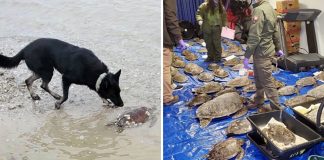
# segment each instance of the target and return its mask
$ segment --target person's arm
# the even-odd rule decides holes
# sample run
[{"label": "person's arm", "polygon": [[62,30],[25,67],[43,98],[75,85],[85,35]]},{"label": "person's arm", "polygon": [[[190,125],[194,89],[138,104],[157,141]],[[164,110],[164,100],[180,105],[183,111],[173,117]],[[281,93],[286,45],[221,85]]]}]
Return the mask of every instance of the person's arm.
[{"label": "person's arm", "polygon": [[176,1],[174,0],[163,0],[164,6],[165,21],[166,23],[167,29],[169,33],[170,34],[171,34],[177,43],[182,39],[181,33],[178,20],[176,14]]},{"label": "person's arm", "polygon": [[279,27],[277,23],[275,23],[275,26],[273,36],[273,42],[275,46],[275,51],[278,52],[279,51],[283,49],[281,49],[280,38],[279,31]]},{"label": "person's arm", "polygon": [[263,11],[259,9],[256,8],[253,12],[252,17],[252,23],[249,30],[249,36],[247,42],[247,47],[246,52],[244,56],[248,59],[253,55],[257,46],[259,45],[261,38],[260,38],[262,30],[263,30],[264,18]]},{"label": "person's arm", "polygon": [[204,3],[202,3],[199,7],[196,13],[196,21],[199,23],[200,20],[202,23],[203,19],[203,13],[205,12],[206,4]]}]

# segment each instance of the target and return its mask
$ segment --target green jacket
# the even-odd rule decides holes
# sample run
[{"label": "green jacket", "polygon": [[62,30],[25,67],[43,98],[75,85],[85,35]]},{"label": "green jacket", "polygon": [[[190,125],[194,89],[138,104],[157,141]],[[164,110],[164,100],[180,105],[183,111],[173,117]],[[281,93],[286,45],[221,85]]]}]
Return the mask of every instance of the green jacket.
[{"label": "green jacket", "polygon": [[[226,26],[227,21],[226,12],[223,6],[222,5],[218,5],[214,10],[214,15],[211,15],[207,9],[207,2],[203,2],[199,7],[196,14],[196,20],[199,21],[203,21],[202,28],[203,33],[210,33],[211,31],[212,26],[217,25],[222,26]],[[223,11],[221,14],[219,11],[219,7],[223,7]],[[212,18],[214,19],[211,19]]]},{"label": "green jacket", "polygon": [[258,56],[263,56],[267,55],[272,54],[276,51],[278,51],[281,49],[279,35],[279,30],[278,32],[279,27],[277,24],[277,14],[269,3],[269,2],[265,0],[261,0],[261,1],[257,3],[253,6],[254,8],[252,15],[252,22],[249,31],[249,35],[247,43],[247,49],[245,55],[246,59],[251,57],[251,55],[257,54],[261,54]]}]

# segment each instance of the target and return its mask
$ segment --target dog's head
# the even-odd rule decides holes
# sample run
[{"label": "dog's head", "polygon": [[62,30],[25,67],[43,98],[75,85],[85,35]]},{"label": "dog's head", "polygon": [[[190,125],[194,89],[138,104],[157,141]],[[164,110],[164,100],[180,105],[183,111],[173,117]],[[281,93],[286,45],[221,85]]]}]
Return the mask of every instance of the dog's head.
[{"label": "dog's head", "polygon": [[121,70],[119,70],[116,74],[108,73],[106,75],[102,80],[100,84],[99,85],[99,89],[98,87],[97,92],[101,98],[108,99],[110,99],[116,106],[121,107],[124,105],[122,98],[121,100],[120,91],[121,91],[119,85],[119,79],[121,72]]}]

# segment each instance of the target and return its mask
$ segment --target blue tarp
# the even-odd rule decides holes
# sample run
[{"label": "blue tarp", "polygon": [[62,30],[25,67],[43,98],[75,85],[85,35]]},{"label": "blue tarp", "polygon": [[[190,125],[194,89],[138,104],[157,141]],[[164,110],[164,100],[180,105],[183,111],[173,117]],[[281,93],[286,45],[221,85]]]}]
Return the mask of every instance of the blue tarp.
[{"label": "blue tarp", "polygon": [[[206,159],[205,156],[213,146],[213,145],[226,139],[226,135],[225,130],[229,124],[233,119],[229,117],[218,119],[214,119],[207,127],[203,128],[200,127],[198,119],[196,117],[196,113],[197,107],[189,109],[185,104],[193,98],[192,89],[202,85],[203,83],[197,80],[197,78],[192,76],[187,75],[190,80],[184,84],[184,88],[173,93],[180,96],[180,101],[172,106],[164,106],[163,111],[163,140],[164,160],[198,160]],[[312,70],[295,74],[289,71],[285,71],[281,70],[273,75],[276,79],[283,82],[287,85],[294,85],[298,79],[309,76],[313,76],[313,73],[317,71],[317,69],[312,69]],[[259,149],[249,141],[249,139],[244,135],[234,137],[245,139],[245,143],[243,147],[245,151],[245,155],[243,159],[248,160],[258,160],[267,159]],[[307,150],[303,155],[293,158],[296,160],[302,160],[306,159],[311,155],[324,155],[324,143],[320,143]],[[211,72],[207,70],[207,63],[203,62],[202,54],[196,52],[203,46],[196,44],[188,49],[200,56],[199,59],[193,63],[195,63],[204,68],[204,71]],[[232,71],[228,67],[224,67],[230,74],[229,78],[225,79],[225,81],[232,79],[238,76],[238,72]],[[280,96],[280,103],[284,103],[288,99],[297,95],[290,96]],[[304,94],[315,86],[311,86],[309,87],[304,87],[300,90],[300,94]],[[250,110],[247,115],[239,119],[244,118],[256,112],[256,110]],[[179,57],[181,54],[177,48],[174,48],[174,51]],[[287,107],[285,111],[293,115],[293,112]],[[179,71],[183,73],[183,68]],[[189,62],[185,60],[187,64]],[[244,96],[250,96],[250,94]]]}]

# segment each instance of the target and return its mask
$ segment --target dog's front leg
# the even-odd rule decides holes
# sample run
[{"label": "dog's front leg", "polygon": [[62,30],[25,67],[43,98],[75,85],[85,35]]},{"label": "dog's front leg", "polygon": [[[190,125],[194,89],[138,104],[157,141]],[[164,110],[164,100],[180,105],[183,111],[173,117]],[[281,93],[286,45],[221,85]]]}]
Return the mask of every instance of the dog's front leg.
[{"label": "dog's front leg", "polygon": [[55,103],[55,107],[56,109],[60,109],[62,103],[64,103],[68,98],[69,86],[70,88],[71,83],[70,81],[63,77],[62,79],[63,91],[63,97]]}]

